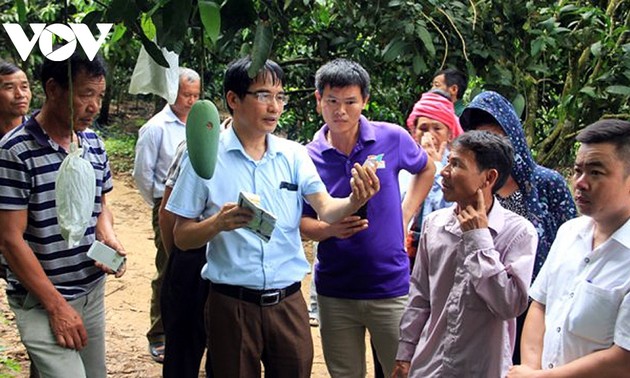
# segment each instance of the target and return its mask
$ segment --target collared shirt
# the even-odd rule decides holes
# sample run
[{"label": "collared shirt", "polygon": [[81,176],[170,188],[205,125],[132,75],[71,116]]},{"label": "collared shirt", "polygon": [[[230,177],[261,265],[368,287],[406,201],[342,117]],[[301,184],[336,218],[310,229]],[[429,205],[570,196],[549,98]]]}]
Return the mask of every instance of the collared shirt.
[{"label": "collared shirt", "polygon": [[610,348],[613,344],[630,351],[630,219],[613,234],[609,239],[592,250],[594,223],[591,217],[583,216],[567,222],[559,228],[555,242],[552,246],[547,260],[530,290],[530,296],[535,300],[545,305],[545,330],[542,357],[542,367],[546,369],[565,364],[599,350]]},{"label": "collared shirt", "polygon": [[401,320],[401,330],[397,360],[411,361],[410,377],[505,377],[510,366],[515,334],[515,318],[525,311],[528,302],[527,287],[531,277],[537,243],[537,234],[532,224],[524,218],[504,209],[495,199],[488,216],[489,228],[472,230],[463,233],[455,213],[455,206],[439,210],[429,215],[424,224],[416,261],[412,274],[409,302]]},{"label": "collared shirt", "polygon": [[[104,276],[104,272],[94,265],[94,261],[87,257],[87,251],[95,239],[95,227],[101,211],[101,196],[113,189],[112,178],[108,160],[102,140],[90,129],[75,133],[83,150],[83,158],[93,165],[96,178],[96,195],[94,201],[94,209],[87,229],[78,246],[68,249],[68,242],[62,238],[58,222],[55,201],[55,181],[60,165],[68,153],[48,136],[33,117],[25,123],[12,131],[0,142],[0,210],[28,210],[28,223],[23,236],[35,254],[46,274],[58,291],[67,299],[72,299],[88,294]],[[24,293],[25,289],[9,270],[7,293]]]},{"label": "collared shirt", "polygon": [[276,216],[277,222],[269,242],[264,242],[253,233],[244,228],[218,233],[209,243],[206,263],[201,275],[214,283],[237,285],[255,289],[283,288],[303,279],[310,269],[303,250],[299,230],[303,196],[327,191],[304,147],[297,143],[271,135],[267,135],[267,150],[261,160],[255,161],[247,155],[236,134],[233,127],[221,133],[216,167],[212,179],[205,180],[196,175],[188,159],[184,161],[178,178],[166,207],[170,211],[185,218],[194,219],[200,217],[207,218],[219,212],[222,206],[229,202],[236,203],[240,191],[258,194],[261,201],[260,206]]},{"label": "collared shirt", "polygon": [[182,141],[177,147],[171,166],[170,166],[166,176],[165,186],[172,188],[177,180],[179,176],[181,170],[181,166],[184,158],[188,156],[188,153],[186,141]]},{"label": "collared shirt", "polygon": [[144,200],[152,206],[155,198],[163,197],[166,175],[171,164],[177,147],[181,141],[185,140],[186,136],[185,124],[173,113],[171,106],[167,104],[164,109],[151,118],[139,131],[139,136],[136,146],[133,175],[137,186]]},{"label": "collared shirt", "polygon": [[[318,243],[318,263],[315,269],[315,277],[318,294],[338,298],[361,299],[377,299],[392,298],[407,295],[409,290],[409,268],[407,255],[404,248],[404,233],[398,176],[400,170],[407,170],[414,174],[424,170],[428,159],[426,152],[412,139],[406,130],[397,125],[381,122],[370,121],[361,115],[359,123],[359,133],[356,144],[349,155],[343,154],[326,141],[329,126],[325,125],[315,134],[312,142],[307,145],[308,152],[331,195],[335,197],[345,197],[351,193],[350,181],[352,168],[355,163],[363,164],[370,155],[374,156],[383,155],[376,172],[380,182],[380,191],[367,202],[368,228],[346,239],[330,238]],[[307,206],[304,211],[305,215],[316,217],[314,210]]]}]

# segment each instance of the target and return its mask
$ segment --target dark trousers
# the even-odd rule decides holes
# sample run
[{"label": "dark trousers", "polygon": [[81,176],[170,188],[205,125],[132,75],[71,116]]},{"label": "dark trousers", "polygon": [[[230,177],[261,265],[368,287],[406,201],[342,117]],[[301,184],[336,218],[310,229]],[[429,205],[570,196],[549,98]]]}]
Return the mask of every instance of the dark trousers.
[{"label": "dark trousers", "polygon": [[160,342],[164,340],[164,328],[161,314],[162,312],[160,307],[161,301],[160,297],[161,293],[161,288],[168,259],[168,253],[162,244],[161,235],[159,225],[159,210],[162,198],[155,198],[152,213],[152,225],[154,233],[154,242],[156,249],[155,263],[156,269],[156,273],[151,282],[152,292],[150,306],[150,327],[147,333],[147,338],[150,343]]},{"label": "dark trousers", "polygon": [[[182,251],[175,247],[171,250],[165,271],[161,294],[161,307],[165,338],[165,355],[163,367],[163,377],[184,378],[198,378],[199,371],[207,340],[204,322],[204,310],[209,288],[209,282],[201,278],[200,273],[203,266],[206,262],[205,247],[192,250]],[[207,377],[212,377],[211,359],[207,356],[205,367]]]},{"label": "dark trousers", "polygon": [[211,287],[206,307],[209,346],[215,376],[224,378],[253,377],[261,377],[261,360],[264,366],[265,377],[274,378],[309,378],[311,373],[313,357],[313,348],[307,308],[300,290],[275,305],[263,307],[213,291]]}]

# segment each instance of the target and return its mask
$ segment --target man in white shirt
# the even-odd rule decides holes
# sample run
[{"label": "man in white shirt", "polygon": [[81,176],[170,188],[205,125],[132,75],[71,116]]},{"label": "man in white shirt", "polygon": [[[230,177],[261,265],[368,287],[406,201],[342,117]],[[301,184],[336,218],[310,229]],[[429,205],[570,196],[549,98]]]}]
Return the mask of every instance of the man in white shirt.
[{"label": "man in white shirt", "polygon": [[147,335],[151,356],[157,362],[162,362],[164,353],[164,333],[160,310],[160,291],[163,278],[163,274],[168,258],[168,252],[163,247],[159,230],[158,217],[160,205],[163,197],[166,175],[171,164],[177,147],[186,137],[185,129],[187,117],[193,104],[198,100],[200,93],[200,76],[190,68],[180,68],[180,79],[178,93],[175,103],[171,105],[167,104],[164,109],[151,118],[139,131],[139,138],[136,145],[136,152],[133,175],[137,186],[144,200],[153,207],[152,224],[155,236],[154,241],[157,251],[155,261],[157,272],[152,281],[152,292],[150,312],[151,325]]},{"label": "man in white shirt", "polygon": [[607,118],[592,124],[578,134],[577,139],[581,143],[574,166],[575,202],[582,216],[564,223],[559,229],[546,261],[530,290],[530,295],[533,300],[526,319],[521,344],[522,365],[514,366],[507,377],[627,377],[630,373],[630,276],[627,271],[630,264],[630,122]]}]

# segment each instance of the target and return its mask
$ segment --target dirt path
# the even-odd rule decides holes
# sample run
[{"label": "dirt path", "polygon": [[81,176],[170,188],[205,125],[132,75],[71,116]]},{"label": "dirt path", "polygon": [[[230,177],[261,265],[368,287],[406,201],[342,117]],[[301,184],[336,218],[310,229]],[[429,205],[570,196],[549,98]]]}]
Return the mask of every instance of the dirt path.
[{"label": "dirt path", "polygon": [[[149,325],[149,317],[150,281],[154,272],[154,250],[150,220],[150,207],[143,202],[138,192],[128,179],[118,177],[115,181],[115,189],[108,197],[108,202],[114,211],[117,234],[129,254],[127,273],[120,279],[109,278],[106,287],[106,312],[108,377],[161,377],[161,365],[152,361],[147,352],[147,341],[145,335]],[[28,377],[28,362],[13,323],[13,315],[8,308],[4,291],[4,280],[0,282],[0,377]],[[311,328],[315,352],[312,377],[328,377],[321,350],[321,342],[318,328]],[[2,366],[3,359],[8,357],[19,362],[23,370],[19,373],[12,373]],[[371,359],[368,352],[368,377],[373,377]],[[307,275],[303,283],[303,288],[309,288],[311,276]],[[308,296],[308,290],[304,290],[304,295]],[[307,249],[307,257],[312,256]]]}]

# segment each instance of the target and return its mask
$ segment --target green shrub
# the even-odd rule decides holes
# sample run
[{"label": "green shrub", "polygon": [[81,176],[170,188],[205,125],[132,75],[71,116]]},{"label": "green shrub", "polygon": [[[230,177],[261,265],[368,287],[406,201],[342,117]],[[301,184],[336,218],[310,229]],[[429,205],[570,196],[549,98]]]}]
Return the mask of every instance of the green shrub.
[{"label": "green shrub", "polygon": [[133,169],[133,165],[135,152],[135,148],[137,137],[135,134],[123,134],[113,133],[104,138],[105,146],[110,162],[110,167],[114,174],[127,173],[131,173]]}]

